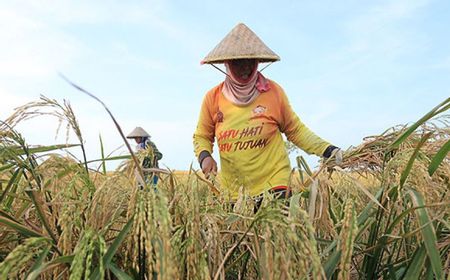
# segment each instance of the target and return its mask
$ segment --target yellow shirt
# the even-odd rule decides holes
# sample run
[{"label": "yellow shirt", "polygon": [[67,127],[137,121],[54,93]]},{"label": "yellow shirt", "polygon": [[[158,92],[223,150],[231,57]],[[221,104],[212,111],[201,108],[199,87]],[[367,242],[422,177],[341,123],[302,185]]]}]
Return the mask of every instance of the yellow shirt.
[{"label": "yellow shirt", "polygon": [[194,136],[194,148],[197,158],[202,150],[212,153],[213,145],[216,138],[219,150],[221,166],[220,179],[222,187],[232,198],[236,198],[240,187],[243,186],[246,193],[252,196],[258,195],[276,186],[288,186],[291,169],[289,159],[281,133],[285,134],[287,139],[309,154],[315,154],[321,156],[325,150],[330,144],[316,135],[303,124],[299,118],[293,111],[283,90],[278,84],[269,80],[270,90],[262,93],[250,104],[245,106],[237,106],[226,99],[222,93],[222,83],[210,90],[204,98],[197,127]]}]

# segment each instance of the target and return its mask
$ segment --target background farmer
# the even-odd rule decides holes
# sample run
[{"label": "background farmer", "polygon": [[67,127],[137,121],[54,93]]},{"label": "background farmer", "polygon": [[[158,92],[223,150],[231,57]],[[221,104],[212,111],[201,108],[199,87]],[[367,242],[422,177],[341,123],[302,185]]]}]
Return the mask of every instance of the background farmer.
[{"label": "background farmer", "polygon": [[[142,127],[137,127],[126,137],[135,140],[137,144],[136,149],[137,152],[142,152],[144,155],[142,162],[142,168],[158,168],[159,166],[158,161],[162,159],[163,155],[157,148],[155,144],[150,140],[150,136]],[[145,181],[151,180],[152,184],[157,184],[158,180],[158,176],[151,172],[147,172],[146,173],[144,169]]]},{"label": "background farmer", "polygon": [[338,148],[323,140],[306,127],[292,109],[283,90],[277,83],[264,77],[258,70],[258,64],[264,62],[274,62],[281,59],[271,50],[244,24],[239,24],[203,59],[202,64],[224,63],[226,70],[225,80],[207,92],[202,103],[198,124],[194,136],[194,149],[203,172],[206,176],[217,173],[217,164],[212,156],[213,142],[217,140],[221,163],[221,184],[233,199],[237,198],[239,188],[243,185],[246,193],[252,196],[257,196],[269,190],[286,195],[291,170],[290,163],[283,139],[282,132],[286,135],[287,139],[309,154],[313,154],[327,158],[336,153],[341,157],[342,153]]}]

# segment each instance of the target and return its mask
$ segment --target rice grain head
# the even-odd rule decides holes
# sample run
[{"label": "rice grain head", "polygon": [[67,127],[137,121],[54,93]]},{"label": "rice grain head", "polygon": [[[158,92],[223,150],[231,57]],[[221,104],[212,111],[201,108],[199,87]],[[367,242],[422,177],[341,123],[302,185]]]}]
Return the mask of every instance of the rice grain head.
[{"label": "rice grain head", "polygon": [[30,260],[36,255],[43,251],[45,248],[49,248],[50,246],[49,240],[47,238],[37,237],[33,237],[25,240],[24,243],[18,246],[12,251],[11,251],[0,265],[0,279],[11,279],[16,277],[23,278],[19,277],[20,271],[24,269],[29,260]]},{"label": "rice grain head", "polygon": [[351,264],[353,252],[354,243],[356,235],[358,230],[356,213],[351,199],[347,199],[347,201],[344,210],[344,217],[342,223],[340,238],[341,259],[340,266],[340,271],[338,279],[344,279],[342,280],[350,279],[351,271]]}]

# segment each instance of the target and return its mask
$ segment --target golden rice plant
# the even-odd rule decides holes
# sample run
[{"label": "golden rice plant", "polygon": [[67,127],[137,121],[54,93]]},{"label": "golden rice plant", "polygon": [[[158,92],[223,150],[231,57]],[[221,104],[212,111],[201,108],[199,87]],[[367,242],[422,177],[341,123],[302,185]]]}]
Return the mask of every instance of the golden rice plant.
[{"label": "golden rice plant", "polygon": [[172,234],[172,224],[168,206],[169,205],[164,191],[160,189],[156,190],[155,186],[144,182],[138,183],[133,179],[134,188],[131,191],[129,202],[127,217],[133,221],[126,248],[124,264],[134,270],[139,277],[146,278],[155,276],[159,279],[176,279],[178,274],[178,266],[174,265],[175,253],[172,249],[172,244],[171,240]]},{"label": "golden rice plant", "polygon": [[[287,201],[278,199],[265,193],[260,207],[256,212],[255,201],[244,193],[245,186],[235,186],[242,190],[237,201],[230,201],[224,192],[220,192],[220,180],[208,181],[196,172],[160,174],[161,179],[156,187],[145,181],[144,174],[138,165],[144,155],[117,157],[105,157],[103,151],[100,159],[88,160],[83,152],[83,160],[61,150],[83,149],[84,141],[73,111],[67,101],[62,105],[54,100],[43,98],[39,101],[21,107],[5,122],[0,122],[0,277],[26,279],[286,279],[443,279],[449,278],[450,250],[450,160],[448,155],[450,134],[449,116],[443,115],[450,107],[450,99],[444,101],[415,123],[390,129],[379,135],[368,137],[361,144],[346,151],[343,164],[337,167],[332,159],[323,163],[318,170],[311,170],[301,158],[292,178],[293,196]],[[55,116],[76,134],[78,145],[30,146],[15,128],[18,123],[41,115]],[[106,172],[106,161],[128,158],[116,170]],[[93,163],[100,163],[102,168],[90,169]]]}]

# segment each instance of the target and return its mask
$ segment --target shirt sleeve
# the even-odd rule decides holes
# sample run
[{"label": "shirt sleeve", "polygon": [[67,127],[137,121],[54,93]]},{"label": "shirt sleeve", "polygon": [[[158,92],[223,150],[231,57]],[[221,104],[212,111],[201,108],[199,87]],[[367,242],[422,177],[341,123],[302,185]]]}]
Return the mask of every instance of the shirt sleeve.
[{"label": "shirt sleeve", "polygon": [[150,144],[153,150],[154,156],[155,156],[157,160],[161,160],[163,156],[163,154],[161,153],[153,142],[150,142]]},{"label": "shirt sleeve", "polygon": [[206,151],[212,154],[214,140],[215,134],[215,125],[212,111],[213,99],[212,92],[208,92],[205,96],[203,100],[198,121],[196,129],[193,136],[194,151],[197,159],[202,151]]},{"label": "shirt sleeve", "polygon": [[283,90],[279,86],[280,99],[281,121],[280,125],[280,129],[286,136],[288,140],[309,154],[314,154],[318,156],[322,156],[327,147],[331,144],[324,140],[311,131],[300,119],[297,115],[292,109],[287,97]]}]

